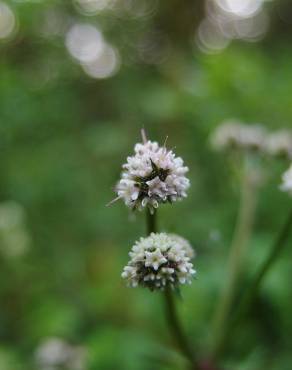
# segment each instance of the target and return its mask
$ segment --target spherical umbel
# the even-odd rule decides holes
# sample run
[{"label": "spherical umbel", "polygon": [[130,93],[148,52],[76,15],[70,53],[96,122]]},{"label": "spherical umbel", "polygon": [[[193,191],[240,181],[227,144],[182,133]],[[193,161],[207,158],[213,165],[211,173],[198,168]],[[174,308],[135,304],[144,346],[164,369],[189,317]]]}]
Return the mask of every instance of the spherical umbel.
[{"label": "spherical umbel", "polygon": [[176,156],[171,150],[167,150],[165,146],[160,147],[157,142],[145,141],[146,142],[136,144],[134,148],[134,155],[127,158],[127,162],[123,166],[123,170],[120,181],[117,185],[116,190],[119,199],[123,199],[126,205],[134,210],[141,210],[147,206],[152,213],[161,203],[171,203],[186,197],[188,189],[190,185],[189,179],[185,175],[188,171],[188,167],[184,166],[182,158]]},{"label": "spherical umbel", "polygon": [[188,241],[181,237],[173,234],[159,233],[152,233],[151,235],[136,242],[129,254],[131,258],[123,270],[122,277],[127,280],[129,286],[134,287],[141,286],[149,288],[151,290],[163,290],[167,285],[173,288],[183,284],[190,284],[193,277],[196,273],[190,260],[194,256],[194,252]]}]

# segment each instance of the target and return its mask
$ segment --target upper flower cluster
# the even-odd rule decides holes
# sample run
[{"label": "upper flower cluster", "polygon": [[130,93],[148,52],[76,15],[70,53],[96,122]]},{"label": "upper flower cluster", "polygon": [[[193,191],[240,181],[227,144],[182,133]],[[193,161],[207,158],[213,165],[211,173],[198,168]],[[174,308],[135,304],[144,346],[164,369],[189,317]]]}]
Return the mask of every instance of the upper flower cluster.
[{"label": "upper flower cluster", "polygon": [[151,290],[162,290],[167,286],[175,287],[181,284],[191,283],[191,279],[196,273],[190,260],[194,255],[194,251],[188,242],[183,238],[176,235],[163,233],[157,234],[153,233],[146,238],[141,238],[132,248],[129,254],[131,258],[128,264],[124,269],[121,277],[125,278],[130,286],[135,287],[139,285],[147,287]]},{"label": "upper flower cluster", "polygon": [[188,171],[188,167],[184,166],[182,158],[176,156],[171,150],[167,150],[165,146],[160,147],[157,142],[145,141],[145,143],[137,143],[134,148],[135,154],[127,158],[127,163],[123,165],[123,170],[121,178],[116,189],[118,197],[123,199],[126,205],[133,209],[142,209],[147,206],[152,211],[159,206],[159,203],[172,202],[187,196],[186,192],[190,184],[189,179],[184,176]]}]

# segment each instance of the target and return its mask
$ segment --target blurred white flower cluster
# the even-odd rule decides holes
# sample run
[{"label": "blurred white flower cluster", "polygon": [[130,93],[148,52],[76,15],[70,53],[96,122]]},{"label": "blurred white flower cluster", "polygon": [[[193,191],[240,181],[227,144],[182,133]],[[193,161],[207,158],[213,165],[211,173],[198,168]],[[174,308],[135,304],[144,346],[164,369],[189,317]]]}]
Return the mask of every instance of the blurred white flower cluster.
[{"label": "blurred white flower cluster", "polygon": [[276,157],[282,157],[288,159],[292,159],[292,132],[288,130],[282,129],[273,132],[269,132],[262,126],[258,124],[245,124],[237,120],[226,120],[216,128],[211,137],[211,143],[214,148],[218,150],[238,149],[255,151],[259,151],[264,154]]},{"label": "blurred white flower cluster", "polygon": [[37,366],[39,370],[86,370],[86,351],[84,347],[77,346],[73,346],[69,344],[62,339],[53,337],[46,339],[40,344],[35,353],[35,361]]},{"label": "blurred white flower cluster", "polygon": [[116,189],[119,198],[123,199],[126,205],[131,208],[141,210],[145,207],[148,207],[152,213],[158,207],[160,203],[170,202],[171,203],[187,196],[186,192],[190,185],[189,179],[185,175],[188,171],[188,167],[184,166],[182,158],[176,156],[171,150],[167,150],[165,146],[160,147],[157,142],[146,141],[145,143],[137,143],[134,148],[135,154],[127,158],[127,163],[123,165],[123,170],[121,178]]},{"label": "blurred white flower cluster", "polygon": [[0,204],[0,250],[3,255],[7,257],[17,257],[22,255],[26,253],[30,246],[31,240],[30,236],[25,224],[25,210],[21,205],[14,201],[7,201]]},{"label": "blurred white flower cluster", "polygon": [[288,130],[283,129],[271,133],[267,135],[266,141],[265,144],[265,149],[268,154],[272,156],[278,157],[282,157],[290,159],[292,158],[292,132]]},{"label": "blurred white flower cluster", "polygon": [[128,281],[129,286],[135,287],[139,285],[154,290],[163,290],[166,286],[175,287],[181,284],[191,283],[193,277],[196,273],[190,260],[194,257],[194,252],[188,241],[181,237],[176,235],[163,233],[152,233],[151,235],[136,242],[129,254],[131,258],[127,265],[123,270],[122,277]]},{"label": "blurred white flower cluster", "polygon": [[282,183],[280,187],[281,190],[287,192],[291,195],[292,195],[292,164],[287,171],[283,174],[282,179]]},{"label": "blurred white flower cluster", "polygon": [[260,150],[263,148],[265,141],[265,131],[263,127],[259,125],[247,125],[235,120],[229,120],[224,122],[216,128],[211,138],[211,143],[214,148],[218,150],[230,149],[234,148],[235,149]]}]

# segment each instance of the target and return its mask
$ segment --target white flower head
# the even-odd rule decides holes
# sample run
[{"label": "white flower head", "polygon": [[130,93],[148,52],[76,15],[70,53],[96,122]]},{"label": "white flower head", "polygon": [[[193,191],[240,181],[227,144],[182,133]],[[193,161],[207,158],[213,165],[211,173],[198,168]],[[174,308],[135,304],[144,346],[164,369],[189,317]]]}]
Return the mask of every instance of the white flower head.
[{"label": "white flower head", "polygon": [[151,235],[136,242],[129,254],[131,258],[123,270],[122,277],[127,280],[129,286],[135,287],[140,286],[146,287],[152,290],[162,290],[167,286],[174,288],[181,284],[191,283],[193,277],[196,273],[190,260],[194,256],[194,252],[188,242],[183,238],[177,235],[162,233],[152,233]]},{"label": "white flower head", "polygon": [[280,185],[280,189],[283,191],[288,192],[291,196],[292,194],[292,164],[289,169],[285,172],[284,173],[282,177],[282,184]]},{"label": "white flower head", "polygon": [[265,150],[269,155],[277,157],[282,157],[290,159],[292,158],[292,131],[283,129],[272,133],[267,136],[265,144]]},{"label": "white flower head", "polygon": [[211,143],[214,148],[218,150],[233,149],[258,150],[262,150],[264,145],[265,139],[265,130],[261,125],[257,124],[244,124],[238,121],[234,120],[228,120],[219,125],[214,132],[211,137]]},{"label": "white flower head", "polygon": [[55,337],[51,337],[44,340],[37,348],[35,354],[35,360],[36,364],[40,370],[56,370],[60,369],[69,370],[85,370],[87,360],[87,356],[85,348],[80,346],[73,346],[68,343],[60,338]]},{"label": "white flower head", "polygon": [[190,185],[190,181],[185,175],[188,171],[188,167],[184,166],[183,158],[176,157],[172,150],[166,149],[165,144],[162,148],[157,142],[148,141],[144,138],[144,143],[139,143],[134,146],[134,155],[127,158],[127,162],[123,166],[123,170],[120,181],[117,185],[116,190],[119,199],[123,199],[126,205],[134,210],[136,209],[141,210],[147,206],[152,213],[161,203],[171,202],[187,197],[187,190]]}]

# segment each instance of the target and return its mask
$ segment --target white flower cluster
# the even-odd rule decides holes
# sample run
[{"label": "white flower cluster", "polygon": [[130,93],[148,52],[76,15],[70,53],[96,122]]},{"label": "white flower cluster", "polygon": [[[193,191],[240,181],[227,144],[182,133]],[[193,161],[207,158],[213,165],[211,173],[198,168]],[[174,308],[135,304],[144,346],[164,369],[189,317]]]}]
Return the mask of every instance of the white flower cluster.
[{"label": "white flower cluster", "polygon": [[291,195],[292,195],[292,164],[289,169],[283,174],[282,179],[282,183],[280,187],[281,190],[287,192]]},{"label": "white flower cluster", "polygon": [[190,185],[189,179],[184,176],[188,171],[188,167],[184,166],[183,158],[176,157],[174,153],[164,147],[160,147],[157,142],[146,141],[144,144],[140,143],[136,144],[134,149],[135,154],[127,158],[127,163],[123,165],[123,170],[121,178],[116,189],[119,198],[123,199],[126,205],[131,208],[141,210],[147,206],[152,211],[159,206],[160,203],[171,202],[181,199],[187,196],[186,192]]},{"label": "white flower cluster", "polygon": [[214,148],[218,150],[233,149],[258,150],[265,154],[276,157],[281,157],[291,159],[292,157],[292,132],[288,130],[283,129],[269,133],[261,126],[257,124],[252,125],[244,124],[239,121],[233,120],[227,120],[217,127],[211,137],[211,143]]},{"label": "white flower cluster", "polygon": [[194,256],[194,252],[188,242],[184,239],[176,235],[163,233],[152,233],[151,235],[136,242],[129,254],[131,259],[123,271],[122,277],[128,281],[129,286],[135,287],[139,285],[149,288],[151,290],[162,290],[167,286],[175,287],[181,284],[191,283],[193,277],[196,273],[190,260]]},{"label": "white flower cluster", "polygon": [[37,366],[39,370],[85,370],[86,366],[86,351],[84,347],[77,346],[73,346],[69,344],[60,338],[51,337],[46,339],[40,344],[35,353],[35,361]]},{"label": "white flower cluster", "polygon": [[292,132],[288,130],[283,129],[271,133],[267,136],[265,144],[265,149],[267,153],[268,154],[272,156],[278,157],[282,157],[290,159],[292,158]]},{"label": "white flower cluster", "polygon": [[218,150],[231,149],[261,150],[265,143],[265,131],[263,127],[257,124],[253,125],[244,124],[238,121],[228,120],[219,125],[216,129],[211,138],[211,143],[214,148]]}]

